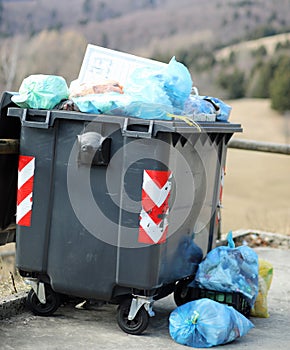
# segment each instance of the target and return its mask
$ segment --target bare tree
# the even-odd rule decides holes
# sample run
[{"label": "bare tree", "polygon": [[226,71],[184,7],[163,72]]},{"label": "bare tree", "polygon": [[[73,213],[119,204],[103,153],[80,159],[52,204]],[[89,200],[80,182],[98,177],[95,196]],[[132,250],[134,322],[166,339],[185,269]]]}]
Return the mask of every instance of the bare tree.
[{"label": "bare tree", "polygon": [[11,38],[3,43],[1,47],[0,54],[0,59],[1,79],[3,83],[3,89],[8,91],[12,89],[15,79],[17,71],[17,65],[19,57],[19,45],[20,39],[15,37],[14,39]]}]

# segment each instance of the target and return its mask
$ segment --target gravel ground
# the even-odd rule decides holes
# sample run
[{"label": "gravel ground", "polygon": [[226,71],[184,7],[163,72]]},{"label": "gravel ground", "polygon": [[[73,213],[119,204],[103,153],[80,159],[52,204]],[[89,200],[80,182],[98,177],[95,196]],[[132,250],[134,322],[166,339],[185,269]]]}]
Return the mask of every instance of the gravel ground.
[{"label": "gravel ground", "polygon": [[[247,245],[252,248],[263,247],[273,248],[286,249],[290,249],[290,235],[284,235],[275,233],[267,232],[256,230],[239,230],[233,232],[233,238],[235,242],[236,246],[243,245]],[[226,244],[226,237],[223,237],[222,244]]]},{"label": "gravel ground", "polygon": [[[67,304],[57,310],[55,314],[49,317],[34,316],[29,312],[23,312],[11,317],[7,317],[0,322],[0,328],[1,350],[37,350],[41,349],[48,350],[75,350],[84,349],[93,350],[98,349],[114,350],[118,349],[171,350],[186,349],[186,347],[176,343],[171,339],[168,330],[168,319],[171,312],[176,308],[171,294],[166,298],[157,301],[154,305],[155,317],[150,319],[148,329],[140,336],[129,335],[120,330],[116,321],[116,305],[105,304],[95,309],[78,309],[72,304]],[[268,296],[269,318],[250,317],[255,327],[249,333],[233,342],[215,349],[227,350],[258,350],[289,349],[290,339],[289,325],[290,311],[289,301],[290,295],[290,282],[289,278],[290,258],[288,250],[271,248],[255,248],[258,256],[272,263],[274,269],[273,280]]]}]

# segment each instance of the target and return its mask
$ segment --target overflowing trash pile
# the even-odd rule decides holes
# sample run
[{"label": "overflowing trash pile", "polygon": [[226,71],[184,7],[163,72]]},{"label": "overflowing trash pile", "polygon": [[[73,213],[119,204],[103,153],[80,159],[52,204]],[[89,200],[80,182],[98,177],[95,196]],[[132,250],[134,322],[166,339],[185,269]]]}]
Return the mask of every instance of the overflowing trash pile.
[{"label": "overflowing trash pile", "polygon": [[247,246],[240,246],[236,248],[230,231],[228,238],[228,246],[221,246],[214,249],[208,253],[206,259],[201,262],[197,271],[195,281],[203,288],[224,292],[238,292],[244,295],[244,296],[252,308],[258,295],[258,257],[254,250]]},{"label": "overflowing trash pile", "polygon": [[[108,57],[102,59],[98,58],[97,63],[91,70],[101,72],[97,74],[88,74],[73,81],[68,85],[64,78],[59,76],[39,74],[29,76],[23,80],[18,93],[11,100],[22,108],[57,109],[76,111],[87,113],[126,116],[144,119],[171,120],[178,119],[190,121],[217,121],[226,122],[229,118],[231,107],[216,97],[200,96],[197,89],[193,84],[190,71],[173,57],[168,64],[154,63],[150,60],[145,60],[145,63],[139,64],[127,74],[126,79],[119,77],[112,67],[113,57],[109,65],[113,73],[103,66],[108,62]],[[96,47],[96,55],[104,49]]]},{"label": "overflowing trash pile", "polygon": [[[12,101],[21,108],[26,108],[50,110],[55,109],[99,115],[110,115],[161,120],[180,120],[187,123],[204,122],[227,122],[232,108],[217,97],[201,96],[194,86],[189,70],[173,56],[168,64],[139,59],[126,54],[116,55],[119,64],[115,67],[111,51],[89,45],[79,77],[68,85],[64,78],[60,76],[40,74],[31,75],[24,79],[17,94],[12,95]],[[252,316],[268,317],[267,302],[267,294],[271,284],[273,271],[271,264],[260,260],[255,252],[248,246],[235,247],[231,234],[228,234],[228,246],[221,246],[214,249],[200,262],[194,280],[187,285],[190,298],[171,313],[169,320],[169,333],[176,342],[193,347],[205,348],[228,343],[246,334],[255,325],[244,315],[244,311],[239,305],[229,306],[227,297],[223,301],[218,297],[224,293],[237,294],[248,304]],[[178,253],[183,259],[186,254],[190,255],[189,269],[202,259],[202,253],[190,242],[182,241],[181,250],[183,254]],[[217,292],[216,299],[208,297],[193,298],[195,289]],[[122,77],[122,71],[128,72]]]},{"label": "overflowing trash pile", "polygon": [[[198,348],[206,348],[227,343],[245,335],[254,327],[253,323],[249,320],[249,316],[268,318],[267,296],[273,276],[273,266],[268,262],[259,258],[252,248],[245,245],[236,248],[230,231],[228,235],[228,246],[221,246],[211,250],[199,265],[195,278],[188,286],[193,300],[178,307],[171,313],[169,320],[169,332],[173,340],[181,344]],[[197,294],[196,289],[206,292]],[[239,302],[242,298],[243,303]]]}]

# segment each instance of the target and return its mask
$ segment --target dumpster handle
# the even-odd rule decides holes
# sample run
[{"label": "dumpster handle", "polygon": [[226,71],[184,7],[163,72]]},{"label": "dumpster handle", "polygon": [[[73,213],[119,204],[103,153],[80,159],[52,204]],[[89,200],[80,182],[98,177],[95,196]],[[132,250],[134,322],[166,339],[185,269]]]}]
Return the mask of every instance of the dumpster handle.
[{"label": "dumpster handle", "polygon": [[40,114],[38,110],[37,113],[33,119],[34,115],[31,111],[32,110],[24,109],[22,110],[21,123],[24,126],[31,127],[48,129],[49,127],[49,123],[51,114],[51,110],[43,111],[45,113],[41,114]]},{"label": "dumpster handle", "polygon": [[[154,123],[154,120],[150,120],[148,125],[148,129],[147,131],[129,130],[128,129],[129,122],[129,118],[127,118],[124,120],[124,124],[122,130],[122,134],[123,136],[139,138],[151,138],[152,136],[153,127]],[[143,123],[142,125],[144,125]]]}]

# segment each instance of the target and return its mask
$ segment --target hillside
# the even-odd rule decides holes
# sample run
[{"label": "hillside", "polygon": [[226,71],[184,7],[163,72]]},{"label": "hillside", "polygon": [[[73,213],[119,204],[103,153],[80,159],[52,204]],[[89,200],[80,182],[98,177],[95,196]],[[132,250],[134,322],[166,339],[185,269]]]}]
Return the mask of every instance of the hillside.
[{"label": "hillside", "polygon": [[224,48],[217,51],[216,54],[216,59],[219,61],[225,59],[227,59],[232,52],[236,53],[236,54],[248,52],[259,49],[262,45],[267,51],[269,55],[275,54],[275,50],[278,42],[279,43],[290,41],[290,33],[282,33],[284,34],[273,35],[275,36],[264,37],[259,39],[247,41],[242,42],[234,45],[230,45]]},{"label": "hillside", "polygon": [[[77,77],[86,47],[89,43],[168,62],[173,55],[191,70],[194,83],[199,89],[201,94],[214,95],[224,98],[234,98],[217,81],[220,76],[236,70],[244,72],[246,81],[251,78],[252,68],[259,64],[260,57],[254,57],[254,51],[248,43],[249,39],[268,40],[271,34],[272,42],[278,42],[273,34],[290,32],[290,0],[282,0],[275,2],[268,0],[205,0],[201,2],[196,0],[182,0],[178,2],[171,0],[108,0],[104,1],[82,0],[61,1],[53,0],[0,0],[0,90],[17,90],[24,78],[28,75],[38,73],[62,75],[69,83]],[[257,69],[252,83],[242,95],[249,96],[255,89],[260,73]],[[273,55],[274,45],[268,53],[267,60]],[[233,59],[233,52],[238,54]],[[261,45],[256,41],[257,48]]]},{"label": "hillside", "polygon": [[23,33],[33,35],[47,29],[67,30],[67,29],[76,31],[84,36],[88,42],[112,48],[135,53],[140,52],[150,55],[156,50],[175,50],[179,47],[188,46],[201,42],[207,45],[215,46],[226,45],[233,41],[239,41],[247,36],[254,35],[266,27],[276,31],[284,30],[289,24],[289,16],[290,0],[280,0],[276,2],[269,0],[244,1],[236,0],[205,0],[201,2],[196,0],[181,0],[177,2],[173,0],[108,0],[104,1],[82,0],[65,0],[61,1],[53,0],[48,1],[42,0],[12,1],[2,0],[1,23],[0,27],[2,36],[12,35]]}]

